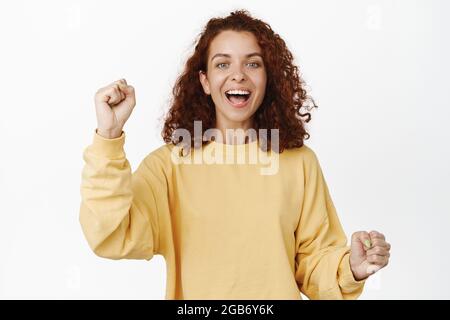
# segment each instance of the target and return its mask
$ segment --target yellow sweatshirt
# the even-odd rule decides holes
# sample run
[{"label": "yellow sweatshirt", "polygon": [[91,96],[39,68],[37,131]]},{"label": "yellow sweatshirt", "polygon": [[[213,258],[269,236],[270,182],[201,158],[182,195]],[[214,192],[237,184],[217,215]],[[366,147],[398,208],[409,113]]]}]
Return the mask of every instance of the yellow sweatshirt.
[{"label": "yellow sweatshirt", "polygon": [[[95,133],[92,144],[85,149],[83,156],[85,163],[82,174],[80,220],[83,231],[92,250],[99,256],[112,259],[150,259],[157,254],[164,256],[167,266],[166,299],[301,299],[300,291],[311,299],[356,299],[363,291],[364,281],[355,281],[349,265],[349,248],[316,156],[308,146],[286,150],[279,155],[279,165],[276,174],[264,175],[260,170],[263,165],[259,163],[205,164],[172,162],[173,145],[165,144],[147,155],[133,174],[124,151],[125,134],[115,139],[106,139]],[[218,151],[248,155],[250,149],[259,143],[255,141],[242,145],[227,145],[211,141],[202,151],[203,155]]]}]

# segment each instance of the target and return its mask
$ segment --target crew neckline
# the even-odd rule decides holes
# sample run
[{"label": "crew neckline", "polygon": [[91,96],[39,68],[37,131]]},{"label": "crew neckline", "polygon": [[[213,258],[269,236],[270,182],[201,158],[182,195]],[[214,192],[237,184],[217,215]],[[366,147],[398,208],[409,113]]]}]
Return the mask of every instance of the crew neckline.
[{"label": "crew neckline", "polygon": [[250,146],[258,143],[258,138],[247,143],[239,144],[227,144],[222,142],[214,141],[216,140],[211,140],[210,143],[215,144],[220,146],[233,147],[241,147]]}]

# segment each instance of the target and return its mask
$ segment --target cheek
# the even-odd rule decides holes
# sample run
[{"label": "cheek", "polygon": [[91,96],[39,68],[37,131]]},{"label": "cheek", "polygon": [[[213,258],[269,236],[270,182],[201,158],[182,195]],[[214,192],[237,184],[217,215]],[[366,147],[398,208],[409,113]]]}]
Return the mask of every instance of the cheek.
[{"label": "cheek", "polygon": [[210,89],[213,95],[214,94],[220,94],[222,86],[224,81],[224,77],[222,75],[214,74],[214,73],[209,76]]},{"label": "cheek", "polygon": [[258,89],[261,93],[264,93],[266,86],[267,78],[265,72],[263,72],[259,74],[256,74],[253,80],[253,82]]},{"label": "cheek", "polygon": [[261,103],[263,101],[266,94],[266,82],[264,81],[262,81],[257,84],[258,92],[258,101]]}]

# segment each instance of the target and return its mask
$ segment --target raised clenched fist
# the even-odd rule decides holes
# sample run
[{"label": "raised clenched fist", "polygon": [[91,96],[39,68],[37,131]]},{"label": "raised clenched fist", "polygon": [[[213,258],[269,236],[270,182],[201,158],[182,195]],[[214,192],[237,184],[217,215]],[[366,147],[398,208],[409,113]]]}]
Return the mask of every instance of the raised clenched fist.
[{"label": "raised clenched fist", "polygon": [[97,133],[102,136],[109,139],[120,137],[124,126],[131,114],[136,104],[134,88],[132,86],[128,85],[125,79],[121,79],[112,83],[109,85],[98,90],[95,95],[95,103],[97,119]]}]

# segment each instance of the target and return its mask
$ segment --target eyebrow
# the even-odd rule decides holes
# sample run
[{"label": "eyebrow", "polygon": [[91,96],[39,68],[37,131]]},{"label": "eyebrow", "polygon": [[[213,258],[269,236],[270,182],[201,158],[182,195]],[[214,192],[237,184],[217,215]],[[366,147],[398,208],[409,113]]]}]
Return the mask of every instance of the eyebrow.
[{"label": "eyebrow", "polygon": [[[216,58],[220,57],[231,58],[231,55],[222,53],[218,53],[214,55],[211,59],[211,61],[215,59]],[[258,56],[262,58],[262,54],[261,54],[257,52],[252,52],[254,53],[247,54],[246,57],[247,58],[253,57],[254,56]]]}]

